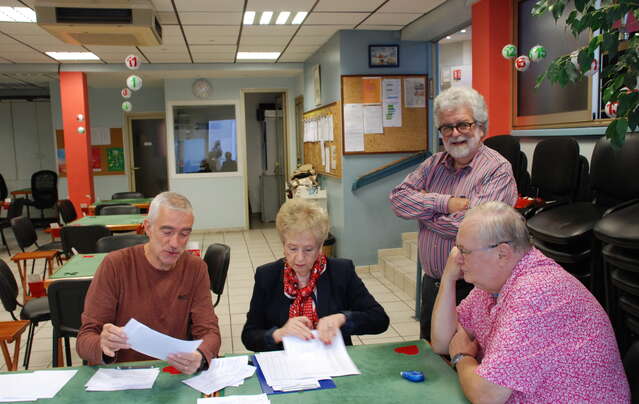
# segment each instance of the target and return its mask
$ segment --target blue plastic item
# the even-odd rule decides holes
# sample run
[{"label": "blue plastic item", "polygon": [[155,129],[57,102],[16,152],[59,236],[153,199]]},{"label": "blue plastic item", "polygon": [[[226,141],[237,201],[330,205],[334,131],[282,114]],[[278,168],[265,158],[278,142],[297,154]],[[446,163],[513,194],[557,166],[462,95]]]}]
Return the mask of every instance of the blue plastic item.
[{"label": "blue plastic item", "polygon": [[419,371],[404,371],[400,373],[402,377],[412,382],[423,382],[425,379],[423,372]]}]

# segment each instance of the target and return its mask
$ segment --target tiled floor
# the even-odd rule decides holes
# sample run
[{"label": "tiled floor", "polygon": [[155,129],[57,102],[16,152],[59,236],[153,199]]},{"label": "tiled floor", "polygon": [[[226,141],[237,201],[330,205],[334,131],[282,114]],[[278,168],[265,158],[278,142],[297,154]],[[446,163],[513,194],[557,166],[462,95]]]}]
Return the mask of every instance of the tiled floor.
[{"label": "tiled floor", "polygon": [[[226,287],[216,310],[219,320],[222,339],[221,353],[238,353],[247,352],[242,343],[240,337],[252,292],[254,271],[258,266],[272,261],[282,256],[282,246],[275,228],[264,228],[249,231],[216,233],[212,232],[193,234],[191,240],[199,241],[204,250],[211,243],[225,243],[231,247],[231,258]],[[391,320],[391,325],[385,333],[378,335],[370,335],[353,338],[354,344],[368,344],[419,339],[419,323],[414,320],[414,297],[409,296],[385,279],[381,271],[371,270],[367,267],[358,267],[357,271],[371,293],[385,309]],[[51,324],[47,322],[39,325],[36,330],[34,344],[29,369],[40,369],[50,367],[52,343],[51,338]],[[13,270],[18,281],[17,268],[11,261],[3,245],[0,256]],[[19,250],[10,229],[4,229],[13,254]],[[72,339],[73,364],[78,366],[81,362],[75,352],[75,340]],[[10,314],[0,307],[0,321],[11,320]],[[24,355],[24,348],[26,341],[26,332],[22,340],[22,351],[20,355],[20,366]],[[39,235],[41,242],[48,242],[49,236],[42,231]],[[1,359],[0,370],[6,370],[5,360]],[[36,271],[42,271],[42,264],[36,266]]]}]

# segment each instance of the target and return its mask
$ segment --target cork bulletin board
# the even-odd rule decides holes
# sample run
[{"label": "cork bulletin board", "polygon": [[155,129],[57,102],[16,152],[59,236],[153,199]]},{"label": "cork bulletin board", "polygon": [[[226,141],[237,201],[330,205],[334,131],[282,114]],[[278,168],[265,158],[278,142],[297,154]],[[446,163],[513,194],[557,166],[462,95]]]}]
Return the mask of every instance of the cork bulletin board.
[{"label": "cork bulletin board", "polygon": [[[321,174],[337,178],[341,178],[342,174],[342,156],[343,152],[342,145],[342,127],[341,102],[336,102],[308,111],[303,114],[303,121],[309,121],[331,116],[332,120],[332,124],[333,141],[304,141],[304,163],[308,164],[312,164],[316,171]],[[322,145],[324,148],[324,153],[322,153]],[[326,159],[331,161],[327,164]]]},{"label": "cork bulletin board", "polygon": [[[346,75],[341,77],[343,124],[344,132],[342,137],[344,154],[415,152],[426,150],[428,146],[428,120],[427,75]],[[364,124],[352,123],[361,116]],[[366,112],[360,112],[363,108]]]},{"label": "cork bulletin board", "polygon": [[[91,145],[91,157],[92,171],[94,176],[125,175],[122,128],[109,128],[104,130],[108,131],[109,144]],[[64,145],[64,130],[56,130],[56,145],[58,161],[58,171],[60,177],[66,177],[66,153]]]}]

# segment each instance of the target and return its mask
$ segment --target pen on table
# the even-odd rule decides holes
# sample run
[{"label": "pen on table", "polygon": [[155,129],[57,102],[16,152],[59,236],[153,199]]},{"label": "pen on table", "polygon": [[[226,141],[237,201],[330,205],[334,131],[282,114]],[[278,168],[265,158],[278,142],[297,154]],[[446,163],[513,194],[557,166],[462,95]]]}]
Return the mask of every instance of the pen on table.
[{"label": "pen on table", "polygon": [[154,366],[118,366],[115,368],[121,370],[130,369],[151,369],[156,367]]}]

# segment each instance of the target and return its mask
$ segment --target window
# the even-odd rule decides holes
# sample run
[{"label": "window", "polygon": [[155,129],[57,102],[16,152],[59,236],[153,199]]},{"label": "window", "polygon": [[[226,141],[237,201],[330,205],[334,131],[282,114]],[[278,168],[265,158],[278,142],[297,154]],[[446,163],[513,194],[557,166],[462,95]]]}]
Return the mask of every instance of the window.
[{"label": "window", "polygon": [[173,106],[174,143],[175,153],[175,166],[177,174],[222,172],[238,172],[237,157],[237,131],[235,105],[190,105],[188,106]]}]

